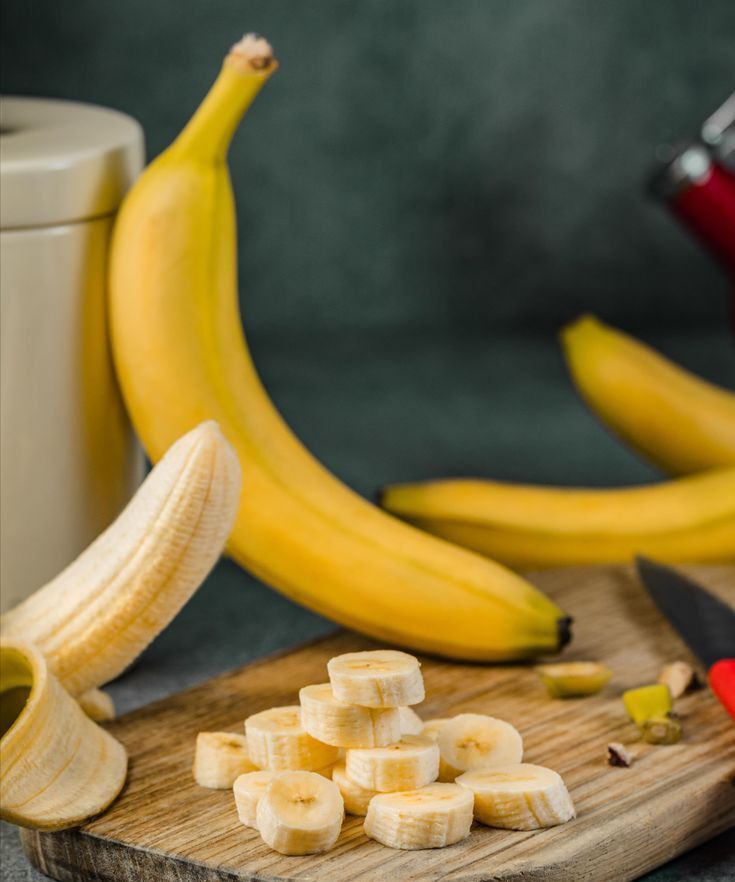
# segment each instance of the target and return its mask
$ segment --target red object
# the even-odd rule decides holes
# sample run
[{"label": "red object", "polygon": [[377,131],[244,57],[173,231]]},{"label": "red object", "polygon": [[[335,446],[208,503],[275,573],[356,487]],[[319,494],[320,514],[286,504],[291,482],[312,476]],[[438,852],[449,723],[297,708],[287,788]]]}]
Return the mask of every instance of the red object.
[{"label": "red object", "polygon": [[[735,281],[735,177],[716,163],[712,163],[703,179],[691,182],[670,199],[670,207],[675,216],[693,233],[724,267]],[[731,321],[735,331],[735,283],[731,289]]]},{"label": "red object", "polygon": [[675,150],[668,145],[662,145],[657,152],[661,161],[649,179],[650,190],[706,248],[721,264],[730,277],[731,283],[732,326],[735,333],[735,93],[732,93],[718,109],[705,120],[696,139]]},{"label": "red object", "polygon": [[712,690],[733,719],[735,720],[735,659],[721,659],[713,664],[709,670],[708,675],[709,684]]},{"label": "red object", "polygon": [[698,181],[692,181],[689,186],[683,187],[670,201],[672,212],[688,227],[735,278],[735,177],[715,163],[712,163],[704,178]]}]

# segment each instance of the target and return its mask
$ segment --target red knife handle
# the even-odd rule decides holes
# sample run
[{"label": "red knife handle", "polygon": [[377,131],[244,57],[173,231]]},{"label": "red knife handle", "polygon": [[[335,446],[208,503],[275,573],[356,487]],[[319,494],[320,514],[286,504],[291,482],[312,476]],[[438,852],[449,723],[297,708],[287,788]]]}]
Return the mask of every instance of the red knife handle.
[{"label": "red knife handle", "polygon": [[712,690],[733,719],[735,719],[735,659],[721,659],[711,666],[708,673],[708,681]]}]

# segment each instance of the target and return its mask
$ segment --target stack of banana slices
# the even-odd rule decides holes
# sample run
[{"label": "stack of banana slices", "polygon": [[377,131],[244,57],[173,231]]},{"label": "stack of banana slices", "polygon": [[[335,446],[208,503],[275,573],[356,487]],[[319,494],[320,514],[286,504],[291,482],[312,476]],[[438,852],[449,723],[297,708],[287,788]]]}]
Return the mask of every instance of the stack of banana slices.
[{"label": "stack of banana slices", "polygon": [[468,837],[473,818],[487,825],[514,830],[530,830],[562,824],[575,816],[574,806],[562,778],[552,770],[523,762],[522,737],[510,723],[473,712],[424,722],[410,707],[423,701],[425,692],[419,660],[395,649],[347,653],[328,661],[329,683],[305,686],[299,691],[300,705],[274,708],[257,713],[245,720],[245,736],[220,731],[198,734],[193,773],[199,785],[221,789],[232,787],[240,822],[259,831],[266,844],[282,854],[301,855],[327,851],[336,844],[345,812],[364,817],[365,835],[389,847],[400,849],[441,848]]}]

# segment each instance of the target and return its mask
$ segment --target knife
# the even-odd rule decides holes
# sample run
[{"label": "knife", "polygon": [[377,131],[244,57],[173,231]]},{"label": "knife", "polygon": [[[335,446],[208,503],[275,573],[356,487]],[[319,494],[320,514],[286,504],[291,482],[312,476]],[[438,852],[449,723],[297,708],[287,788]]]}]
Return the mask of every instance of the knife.
[{"label": "knife", "polygon": [[735,611],[725,603],[687,577],[675,570],[639,555],[636,559],[638,575],[656,605],[683,639],[689,648],[708,671],[707,677],[710,687],[731,716],[735,719]]}]

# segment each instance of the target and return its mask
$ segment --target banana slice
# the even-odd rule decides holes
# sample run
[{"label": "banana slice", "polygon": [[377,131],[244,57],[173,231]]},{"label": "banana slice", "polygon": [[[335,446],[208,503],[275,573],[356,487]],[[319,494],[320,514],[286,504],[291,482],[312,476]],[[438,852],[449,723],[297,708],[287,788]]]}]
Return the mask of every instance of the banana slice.
[{"label": "banana slice", "polygon": [[332,773],[332,779],[338,787],[343,798],[345,809],[349,814],[360,816],[366,816],[370,800],[379,792],[364,788],[350,779],[346,772],[345,762],[336,764]]},{"label": "banana slice", "polygon": [[233,783],[233,792],[239,820],[243,825],[257,829],[257,809],[261,799],[278,773],[267,770],[258,770],[239,775]]},{"label": "banana slice", "polygon": [[[437,742],[440,732],[444,725],[451,718],[435,718],[424,722],[421,734]],[[461,771],[454,768],[446,762],[440,751],[440,761],[439,766],[438,781],[446,783],[453,782],[457,776]]]},{"label": "banana slice", "polygon": [[124,785],[127,767],[127,756],[123,746],[88,717],[49,670],[45,658],[34,645],[17,642],[0,646],[0,817],[16,825],[50,831],[74,827],[100,812],[114,800]]},{"label": "banana slice", "polygon": [[437,741],[439,734],[445,723],[446,723],[452,718],[434,718],[423,722],[421,734],[432,739],[432,740]]},{"label": "banana slice", "polygon": [[106,692],[96,688],[83,693],[78,699],[79,704],[88,717],[96,722],[106,722],[115,719],[115,707],[112,697]]},{"label": "banana slice", "polygon": [[420,789],[404,792],[379,794],[370,801],[363,829],[367,836],[389,847],[408,850],[445,847],[460,841],[469,835],[473,817],[473,793],[452,783],[434,783]]},{"label": "banana slice", "polygon": [[401,734],[421,735],[424,727],[424,722],[418,714],[409,707],[399,707]]},{"label": "banana slice", "polygon": [[299,692],[302,726],[311,736],[327,744],[339,747],[370,747],[387,746],[401,739],[401,717],[399,708],[371,708],[348,704],[334,698],[331,685],[327,683],[303,687]]},{"label": "banana slice", "polygon": [[258,804],[256,815],[256,824],[264,841],[277,852],[287,855],[303,855],[327,851],[337,842],[344,816],[344,807],[342,797],[336,784],[315,773],[306,771],[289,771],[278,774],[272,781]]},{"label": "banana slice", "polygon": [[347,749],[345,761],[346,773],[350,779],[365,789],[386,792],[418,789],[436,780],[439,766],[439,750],[435,742],[423,736],[406,735],[397,743],[388,747],[364,749]]},{"label": "banana slice", "polygon": [[396,707],[420,703],[424,698],[424,686],[418,659],[406,653],[394,650],[377,650],[343,654],[331,659],[327,666],[334,697],[345,703],[374,708]]},{"label": "banana slice", "polygon": [[193,769],[194,780],[201,786],[212,789],[227,789],[231,787],[238,776],[258,769],[257,765],[250,758],[247,739],[244,735],[227,732],[200,732],[197,736]]},{"label": "banana slice", "polygon": [[245,726],[251,759],[259,767],[275,771],[286,770],[302,770],[317,771],[334,764],[339,759],[339,751],[337,747],[322,742],[314,738],[304,730],[301,720],[301,710],[299,706],[285,706],[263,711],[248,718],[245,722]]},{"label": "banana slice", "polygon": [[451,718],[440,728],[437,740],[441,756],[445,763],[444,769],[447,775],[456,776],[462,772],[521,762],[523,753],[522,738],[516,729],[505,721],[490,716],[479,714],[465,713]]},{"label": "banana slice", "polygon": [[580,697],[595,694],[602,690],[612,676],[612,672],[605,666],[597,662],[583,661],[557,663],[537,666],[536,670],[551,696],[557,698]]},{"label": "banana slice", "polygon": [[516,830],[530,830],[562,824],[575,817],[575,809],[564,782],[559,774],[547,768],[531,764],[518,763],[499,767],[468,772],[458,777],[456,783],[474,793],[474,815],[477,820],[492,827]]}]

